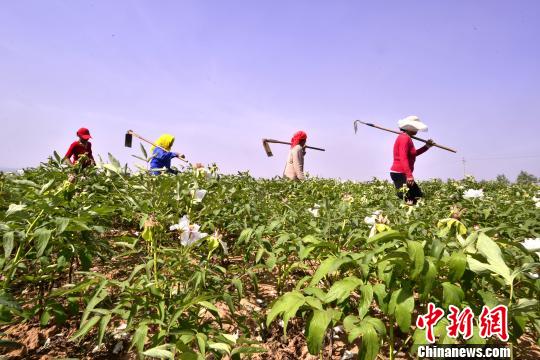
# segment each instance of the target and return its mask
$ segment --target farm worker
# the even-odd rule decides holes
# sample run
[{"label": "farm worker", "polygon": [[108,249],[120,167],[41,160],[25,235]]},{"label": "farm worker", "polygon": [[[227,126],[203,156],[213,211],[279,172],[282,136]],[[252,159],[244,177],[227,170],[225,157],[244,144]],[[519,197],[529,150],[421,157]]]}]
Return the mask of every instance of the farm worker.
[{"label": "farm worker", "polygon": [[307,138],[307,134],[303,131],[297,131],[293,136],[291,140],[291,147],[289,152],[287,161],[286,166],[284,172],[284,176],[292,180],[305,180],[304,169],[304,165],[305,147]]},{"label": "farm worker", "polygon": [[[402,133],[397,138],[394,144],[393,155],[393,163],[390,174],[395,186],[398,191],[398,197],[403,198],[409,205],[416,204],[418,199],[424,195],[414,179],[413,174],[416,157],[427,151],[434,144],[431,139],[422,147],[417,150],[414,146],[411,136],[416,135],[418,131],[427,131],[427,125],[421,122],[417,116],[409,116],[397,122]],[[401,190],[404,184],[407,186],[407,192],[404,194]]]},{"label": "farm worker", "polygon": [[152,174],[156,175],[161,173],[163,171],[158,171],[158,169],[165,169],[167,173],[171,173],[176,174],[178,170],[171,169],[171,160],[176,157],[180,157],[180,154],[170,151],[175,139],[173,135],[167,134],[163,134],[153,143],[158,146],[152,146],[151,150],[152,154],[152,157],[150,165],[151,171],[153,168]]},{"label": "farm worker", "polygon": [[92,138],[88,129],[86,128],[80,128],[76,134],[78,136],[79,140],[72,143],[67,152],[64,158],[65,162],[74,165],[78,163],[79,158],[84,157],[83,163],[81,163],[83,168],[96,164],[92,154],[92,146],[88,139]]}]

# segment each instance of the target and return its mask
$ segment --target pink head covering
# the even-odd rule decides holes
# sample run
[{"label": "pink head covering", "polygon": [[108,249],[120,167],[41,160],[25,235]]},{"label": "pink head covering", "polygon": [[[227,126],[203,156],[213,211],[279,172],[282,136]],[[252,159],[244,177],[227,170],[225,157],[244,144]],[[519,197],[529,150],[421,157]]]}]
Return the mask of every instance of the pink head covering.
[{"label": "pink head covering", "polygon": [[292,148],[299,144],[301,140],[307,140],[307,134],[303,131],[297,131],[293,136],[291,140],[291,148]]}]

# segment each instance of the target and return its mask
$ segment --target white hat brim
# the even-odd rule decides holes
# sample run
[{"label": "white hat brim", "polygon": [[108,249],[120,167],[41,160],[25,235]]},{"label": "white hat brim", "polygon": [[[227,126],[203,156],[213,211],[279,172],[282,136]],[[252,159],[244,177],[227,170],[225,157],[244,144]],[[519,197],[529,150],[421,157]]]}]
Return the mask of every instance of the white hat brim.
[{"label": "white hat brim", "polygon": [[406,118],[398,121],[398,125],[400,129],[409,130],[423,131],[427,131],[428,129],[427,125],[422,122],[419,120],[411,120]]}]

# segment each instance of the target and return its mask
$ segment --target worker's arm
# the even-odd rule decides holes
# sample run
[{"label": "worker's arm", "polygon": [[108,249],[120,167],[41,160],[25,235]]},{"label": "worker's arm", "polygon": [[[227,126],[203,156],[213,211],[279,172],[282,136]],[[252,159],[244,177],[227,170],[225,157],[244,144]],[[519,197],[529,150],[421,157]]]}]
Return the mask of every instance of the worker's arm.
[{"label": "worker's arm", "polygon": [[74,163],[71,159],[74,153],[75,146],[78,144],[75,142],[71,144],[65,156],[64,157],[64,163],[71,165]]}]

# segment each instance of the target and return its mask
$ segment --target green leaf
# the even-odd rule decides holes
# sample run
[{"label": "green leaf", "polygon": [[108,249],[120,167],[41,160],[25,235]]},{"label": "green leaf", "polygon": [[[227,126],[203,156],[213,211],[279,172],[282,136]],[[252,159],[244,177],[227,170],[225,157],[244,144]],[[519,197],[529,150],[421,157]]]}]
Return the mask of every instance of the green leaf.
[{"label": "green leaf", "polygon": [[209,343],[209,348],[215,350],[229,354],[231,353],[231,346],[225,343]]},{"label": "green leaf", "polygon": [[283,314],[284,328],[284,332],[285,334],[289,318],[294,317],[300,307],[305,304],[305,298],[300,292],[296,291],[286,293],[275,302],[267,316],[266,326],[269,326],[279,314]]},{"label": "green leaf", "polygon": [[455,285],[448,282],[442,283],[443,291],[443,307],[447,308],[451,305],[460,306],[464,297],[464,293],[462,289]]},{"label": "green leaf", "polygon": [[69,218],[56,218],[55,221],[57,225],[57,234],[59,234],[63,233],[69,224],[70,220]]},{"label": "green leaf", "polygon": [[138,353],[142,353],[143,352],[147,334],[148,332],[148,325],[146,324],[141,324],[136,330],[133,336],[132,343],[131,347],[135,346],[136,349]]},{"label": "green leaf", "polygon": [[424,251],[423,246],[420,242],[414,241],[407,241],[407,250],[410,258],[413,264],[411,274],[411,279],[416,279],[422,272],[424,265]]},{"label": "green leaf", "polygon": [[385,299],[388,294],[386,291],[386,288],[384,284],[375,284],[373,287],[373,292],[377,299],[377,303],[378,305],[385,314],[388,314],[388,304],[385,300]]},{"label": "green leaf", "polygon": [[40,326],[43,327],[47,326],[49,322],[51,315],[49,311],[47,310],[45,311],[44,311],[40,318]]},{"label": "green leaf", "polygon": [[102,342],[107,328],[107,326],[111,319],[111,315],[110,313],[101,317],[98,334],[98,346],[101,345]]},{"label": "green leaf", "polygon": [[10,296],[6,294],[2,294],[4,295],[0,295],[0,305],[4,306],[11,309],[20,310],[22,309],[20,305],[15,301],[7,297],[8,296]]},{"label": "green leaf", "polygon": [[197,343],[199,348],[199,351],[204,355],[206,351],[206,347],[207,337],[205,334],[201,333],[197,333],[196,336]]},{"label": "green leaf", "polygon": [[199,301],[198,304],[209,310],[218,314],[219,312],[218,308],[213,304],[207,301]]},{"label": "green leaf", "polygon": [[34,233],[35,238],[36,258],[37,258],[41,257],[46,249],[48,244],[51,237],[52,232],[53,231],[41,228],[36,230]]},{"label": "green leaf", "polygon": [[331,256],[323,261],[315,273],[310,283],[310,286],[317,286],[320,280],[326,276],[326,275],[335,271],[343,264],[352,261],[348,258],[336,258],[335,256]]},{"label": "green leaf", "polygon": [[488,270],[497,274],[504,278],[507,285],[510,285],[513,279],[510,270],[504,261],[500,248],[493,240],[483,233],[480,233],[477,242],[477,251],[487,259],[489,266],[487,266],[477,261],[471,257],[468,258],[469,267],[474,272],[482,272]]},{"label": "green leaf", "polygon": [[501,303],[501,302],[492,292],[483,290],[479,290],[477,293],[482,298],[483,304],[491,308],[495,307]]},{"label": "green leaf", "polygon": [[10,232],[6,232],[3,236],[3,241],[4,255],[7,260],[10,256],[14,246],[14,232],[12,231]]},{"label": "green leaf", "polygon": [[388,310],[390,314],[394,314],[396,321],[402,332],[407,333],[411,325],[411,318],[414,308],[414,299],[413,294],[410,288],[405,287],[393,292],[390,301]]},{"label": "green leaf", "polygon": [[163,359],[169,359],[173,360],[174,359],[174,355],[171,351],[163,349],[164,348],[159,347],[155,347],[155,348],[150,349],[143,352],[144,357],[145,356]]},{"label": "green leaf", "polygon": [[382,242],[392,241],[398,239],[404,239],[405,235],[404,234],[394,230],[389,230],[382,232],[375,235],[367,240],[367,243]]},{"label": "green leaf", "polygon": [[354,276],[350,276],[334,283],[328,292],[324,301],[326,303],[328,303],[337,300],[338,304],[342,302],[349,297],[352,291],[363,283],[361,280]]},{"label": "green leaf", "polygon": [[524,313],[531,312],[531,315],[536,313],[538,311],[538,307],[539,301],[536,299],[531,299],[521,298],[523,299],[518,299],[517,303],[513,304],[511,307],[511,311],[513,315],[513,316]]},{"label": "green leaf", "polygon": [[7,217],[17,212],[19,212],[26,208],[26,205],[22,204],[10,204],[7,211],[5,212],[5,216]]},{"label": "green leaf", "polygon": [[452,253],[448,261],[448,264],[450,271],[449,277],[451,281],[455,282],[459,281],[462,277],[465,271],[467,263],[467,258],[462,251]]},{"label": "green leaf", "polygon": [[94,316],[84,323],[81,323],[81,325],[80,329],[73,334],[70,340],[74,340],[80,337],[84,337],[98,322],[101,318],[100,316]]},{"label": "green leaf", "polygon": [[423,298],[426,299],[431,291],[436,280],[438,271],[436,265],[429,259],[425,262],[428,264],[424,268],[422,275],[422,285],[421,289]]},{"label": "green leaf", "polygon": [[119,170],[122,168],[122,167],[119,161],[110,153],[108,153],[108,157],[110,162],[113,166]]},{"label": "green leaf", "polygon": [[373,288],[371,284],[365,284],[360,287],[360,291],[362,295],[362,296],[359,303],[358,309],[359,317],[360,319],[364,318],[368,311],[371,306],[371,304],[373,300],[374,293]]},{"label": "green leaf", "polygon": [[148,155],[146,150],[143,144],[141,143],[140,142],[140,146],[142,154],[146,162],[147,160],[148,162]]},{"label": "green leaf", "polygon": [[106,297],[107,297],[108,293],[107,289],[105,289],[106,284],[107,286],[107,281],[103,280],[88,303],[86,308],[85,309],[81,318],[81,323],[85,322],[90,313],[95,307],[98,304]]},{"label": "green leaf", "polygon": [[362,345],[360,349],[359,358],[362,360],[373,360],[376,358],[379,351],[380,344],[379,339],[375,330],[373,326],[367,324],[364,328],[362,335]]},{"label": "green leaf", "polygon": [[307,336],[308,348],[310,354],[315,355],[319,354],[321,350],[323,341],[326,331],[326,330],[332,319],[332,317],[330,313],[324,310],[314,310],[313,315],[310,319],[306,335]]}]

